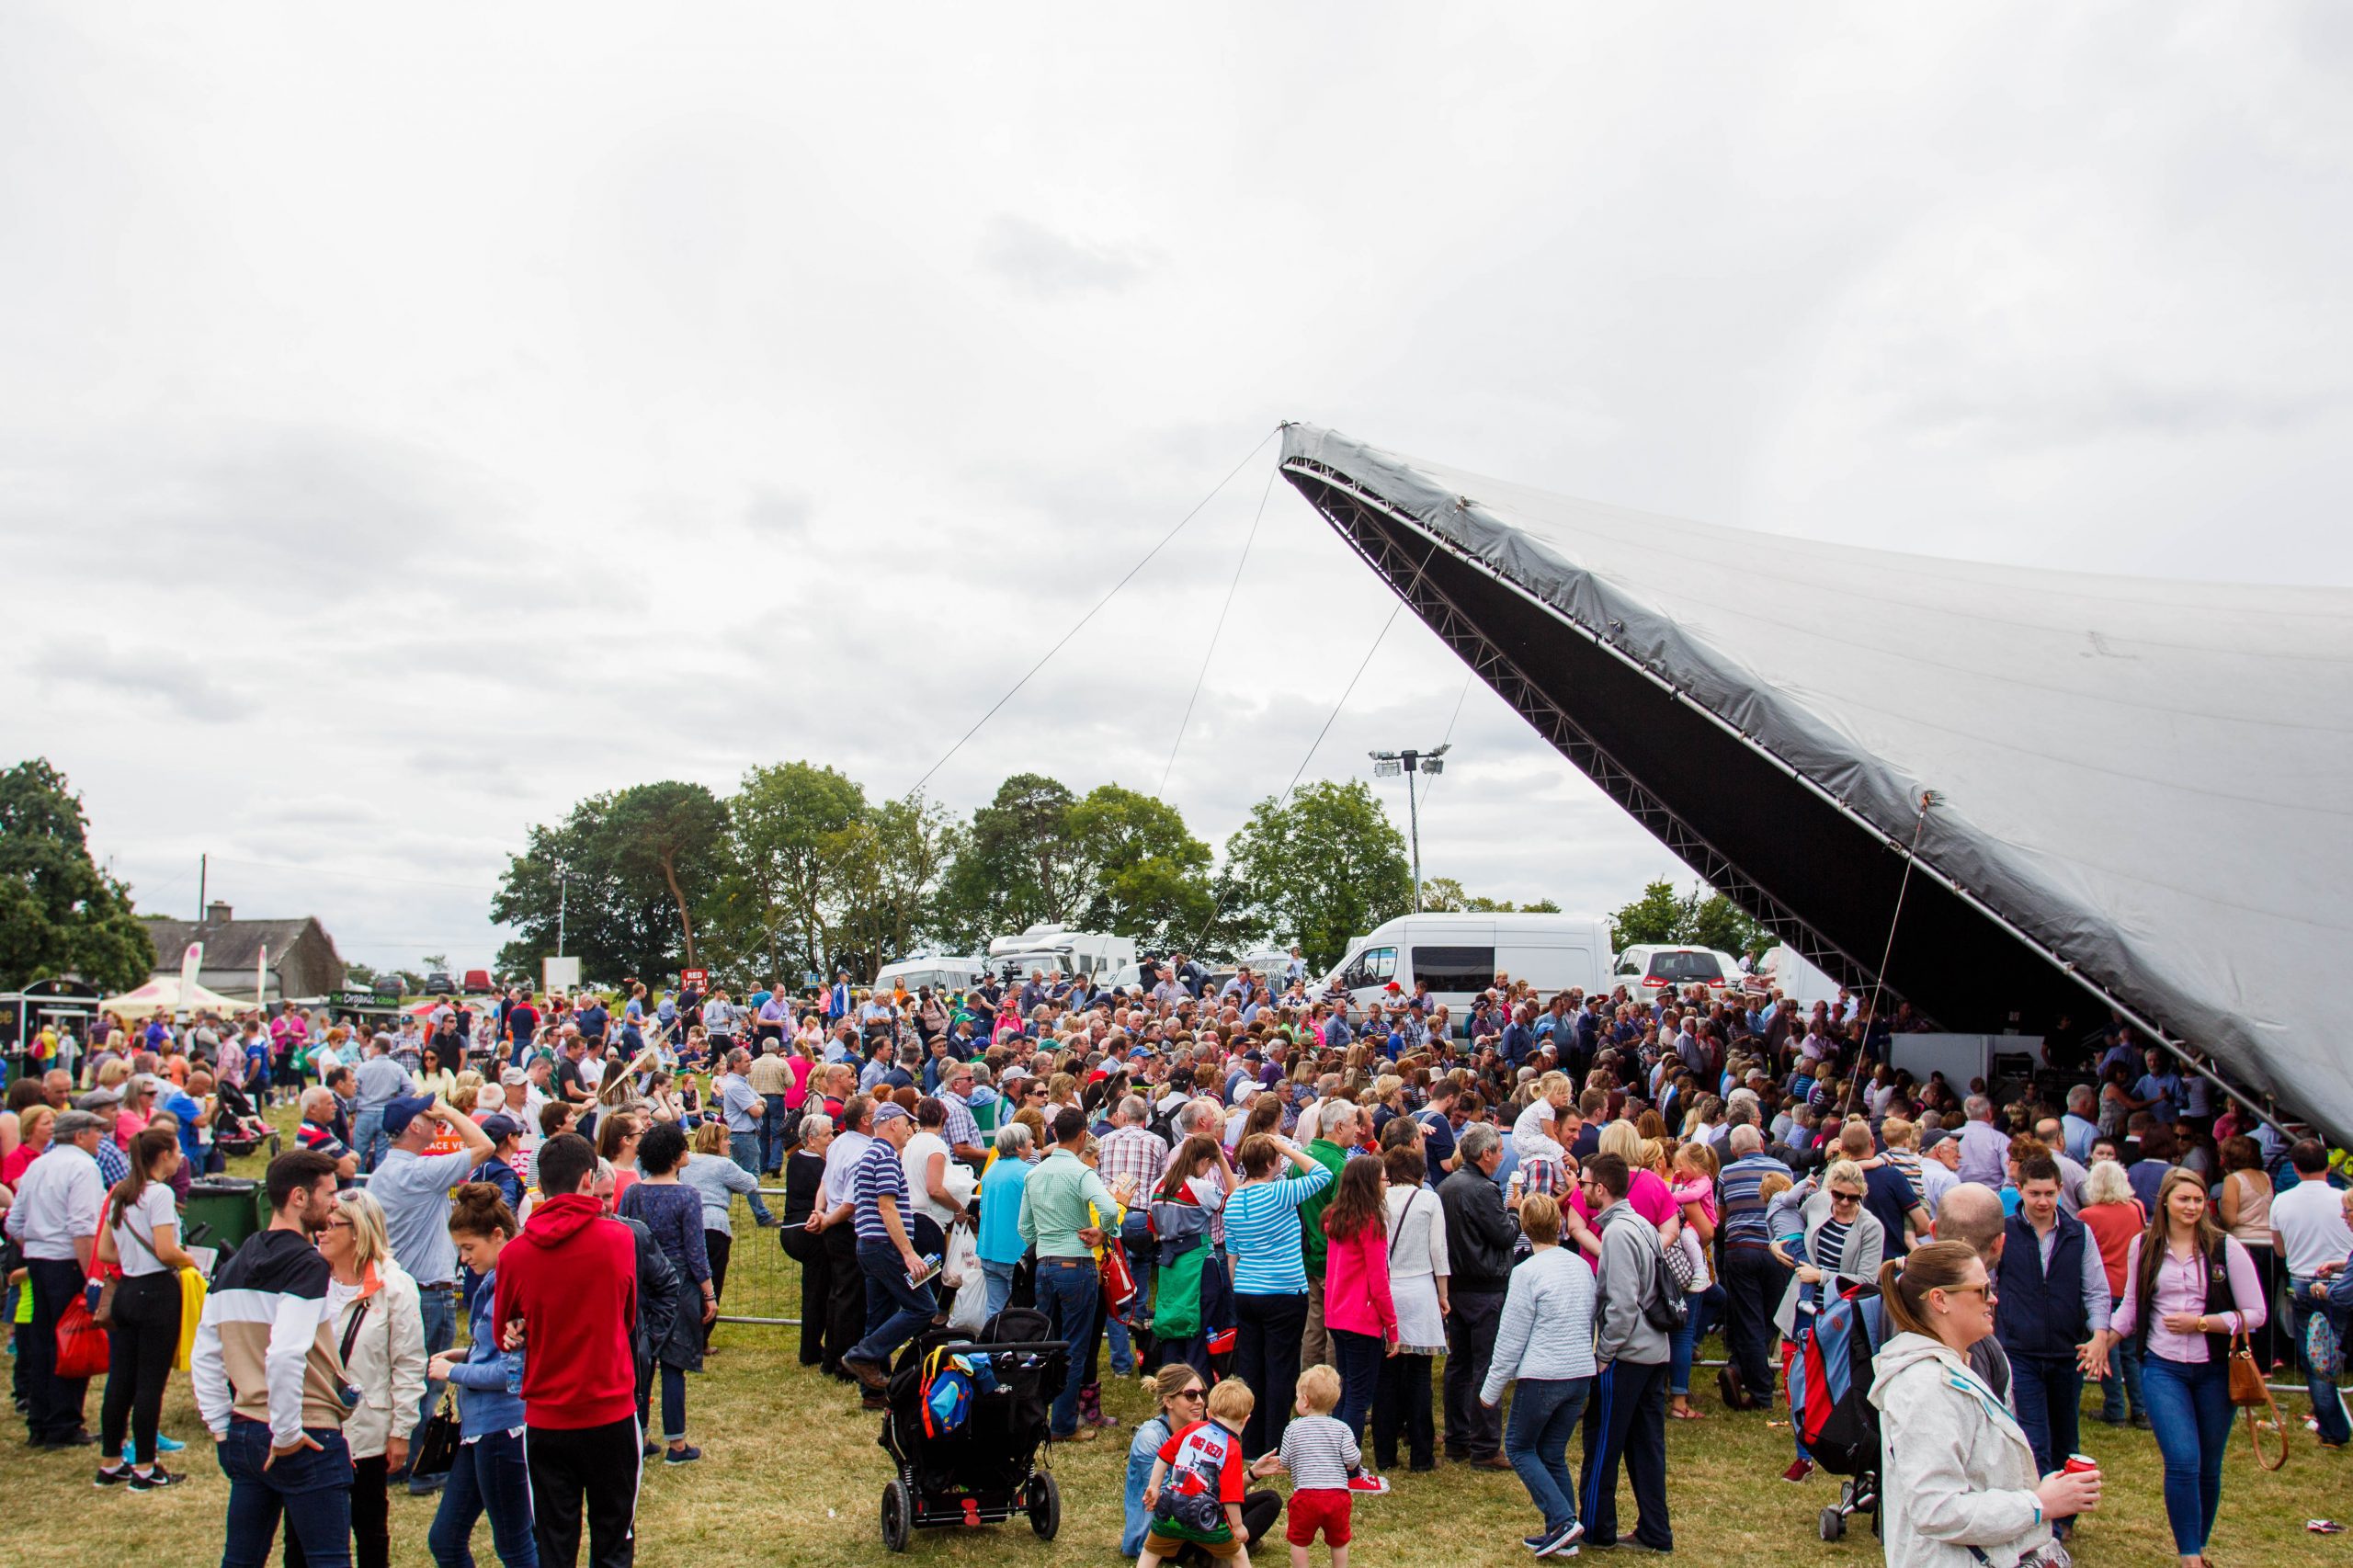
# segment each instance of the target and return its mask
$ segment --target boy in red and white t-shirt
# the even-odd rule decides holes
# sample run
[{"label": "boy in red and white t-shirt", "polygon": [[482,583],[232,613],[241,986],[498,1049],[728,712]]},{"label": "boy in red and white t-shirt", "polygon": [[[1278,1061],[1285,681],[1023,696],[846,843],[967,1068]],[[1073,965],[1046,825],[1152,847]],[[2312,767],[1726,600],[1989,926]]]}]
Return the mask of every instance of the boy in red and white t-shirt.
[{"label": "boy in red and white t-shirt", "polygon": [[1242,1451],[1242,1431],[1255,1405],[1255,1395],[1240,1379],[1226,1379],[1210,1391],[1207,1419],[1189,1424],[1173,1435],[1159,1450],[1142,1498],[1152,1516],[1137,1568],[1154,1568],[1189,1545],[1198,1545],[1213,1559],[1248,1568],[1247,1530],[1241,1515],[1248,1464]]},{"label": "boy in red and white t-shirt", "polygon": [[1287,1531],[1291,1568],[1306,1568],[1319,1529],[1331,1551],[1332,1568],[1347,1568],[1352,1528],[1351,1476],[1362,1462],[1356,1436],[1332,1415],[1341,1398],[1341,1381],[1335,1368],[1320,1363],[1304,1369],[1297,1382],[1297,1417],[1287,1425],[1279,1452],[1263,1456],[1252,1465],[1253,1474],[1267,1475],[1280,1468],[1291,1473],[1294,1488],[1289,1503]]}]

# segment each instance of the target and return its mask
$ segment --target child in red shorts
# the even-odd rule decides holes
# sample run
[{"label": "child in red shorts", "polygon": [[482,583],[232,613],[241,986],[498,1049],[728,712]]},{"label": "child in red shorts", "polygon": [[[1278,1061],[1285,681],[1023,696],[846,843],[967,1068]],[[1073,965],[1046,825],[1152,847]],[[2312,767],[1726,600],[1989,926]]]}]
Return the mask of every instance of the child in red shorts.
[{"label": "child in red shorts", "polygon": [[1333,1367],[1319,1364],[1304,1369],[1297,1381],[1297,1417],[1288,1425],[1279,1451],[1261,1457],[1251,1468],[1263,1476],[1278,1469],[1289,1471],[1295,1485],[1288,1506],[1286,1531],[1291,1568],[1305,1568],[1319,1530],[1330,1550],[1332,1568],[1347,1568],[1348,1544],[1352,1538],[1350,1474],[1360,1465],[1361,1456],[1356,1437],[1332,1415],[1341,1397],[1341,1381]]}]

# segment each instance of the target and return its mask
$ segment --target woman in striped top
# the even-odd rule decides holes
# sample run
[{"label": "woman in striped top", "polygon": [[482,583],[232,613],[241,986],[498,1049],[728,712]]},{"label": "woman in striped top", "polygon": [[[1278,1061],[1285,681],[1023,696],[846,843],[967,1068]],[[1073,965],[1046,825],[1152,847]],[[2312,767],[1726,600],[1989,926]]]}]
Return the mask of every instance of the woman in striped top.
[{"label": "woman in striped top", "polygon": [[[1260,1455],[1279,1445],[1292,1405],[1308,1303],[1299,1209],[1330,1184],[1332,1175],[1294,1142],[1262,1132],[1245,1140],[1237,1152],[1243,1180],[1227,1198],[1222,1210],[1225,1247],[1233,1266],[1237,1314],[1236,1373],[1258,1396],[1245,1430],[1245,1451]],[[1287,1180],[1277,1175],[1285,1157],[1298,1168]]]}]

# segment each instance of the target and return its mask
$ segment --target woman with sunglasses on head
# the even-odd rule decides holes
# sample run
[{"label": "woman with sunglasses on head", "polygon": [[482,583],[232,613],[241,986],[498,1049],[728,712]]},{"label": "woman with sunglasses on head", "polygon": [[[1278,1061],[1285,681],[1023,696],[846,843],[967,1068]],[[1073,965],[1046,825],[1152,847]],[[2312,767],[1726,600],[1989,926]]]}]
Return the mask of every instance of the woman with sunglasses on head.
[{"label": "woman with sunglasses on head", "polygon": [[2164,1498],[2182,1568],[2202,1568],[2218,1506],[2222,1465],[2235,1410],[2230,1397],[2229,1359],[2233,1335],[2259,1331],[2269,1315],[2256,1265],[2243,1243],[2222,1232],[2211,1214],[2204,1178],[2177,1166],[2165,1175],[2148,1229],[2130,1244],[2123,1274],[2125,1289],[2116,1304],[2102,1348],[2128,1340],[2138,1346],[2143,1403],[2164,1459]]},{"label": "woman with sunglasses on head", "polygon": [[[1862,1206],[1868,1180],[1857,1163],[1842,1158],[1830,1165],[1822,1189],[1807,1199],[1798,1211],[1802,1231],[1793,1251],[1786,1235],[1770,1239],[1772,1255],[1793,1271],[1775,1319],[1787,1356],[1799,1336],[1801,1317],[1811,1313],[1846,1284],[1869,1283],[1876,1278],[1884,1258],[1885,1236],[1881,1222]],[[1783,1477],[1793,1482],[1804,1480],[1814,1465],[1801,1438],[1796,1440],[1797,1457]]]},{"label": "woman with sunglasses on head", "polygon": [[1874,1381],[1869,1396],[1881,1414],[1884,1553],[1889,1568],[2003,1568],[2067,1561],[2047,1521],[2091,1511],[2100,1500],[2098,1471],[2038,1476],[2030,1443],[2006,1404],[1972,1370],[1967,1350],[1993,1332],[1995,1294],[1984,1264],[1971,1245],[1938,1241],[1882,1267],[1878,1278],[1890,1334],[1874,1358]]}]

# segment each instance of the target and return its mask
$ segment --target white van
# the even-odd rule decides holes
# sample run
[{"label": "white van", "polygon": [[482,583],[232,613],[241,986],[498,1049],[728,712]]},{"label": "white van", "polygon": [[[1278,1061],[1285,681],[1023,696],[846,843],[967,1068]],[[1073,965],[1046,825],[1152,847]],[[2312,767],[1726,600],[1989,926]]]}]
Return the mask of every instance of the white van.
[{"label": "white van", "polygon": [[1838,1002],[1845,988],[1824,971],[1787,946],[1776,946],[1761,956],[1756,972],[1763,982],[1780,990],[1785,997],[1809,1007],[1816,1001]]},{"label": "white van", "polygon": [[894,982],[903,982],[911,994],[928,984],[938,993],[961,990],[976,984],[987,970],[987,960],[980,956],[917,953],[881,967],[874,979],[872,989],[878,992],[889,990]]},{"label": "white van", "polygon": [[1634,999],[1648,1004],[1671,992],[1680,997],[1689,985],[1705,983],[1717,997],[1742,983],[1737,958],[1722,950],[1689,945],[1642,944],[1629,947],[1616,960],[1612,976],[1613,984],[1624,985]]},{"label": "white van", "polygon": [[1611,933],[1606,917],[1574,915],[1427,913],[1395,918],[1352,943],[1348,957],[1310,992],[1320,998],[1335,983],[1346,989],[1356,1006],[1386,998],[1392,981],[1410,997],[1417,982],[1425,983],[1435,999],[1446,1005],[1458,1028],[1464,1020],[1475,995],[1493,985],[1499,972],[1531,984],[1541,997],[1574,986],[1590,993],[1607,988]]}]

